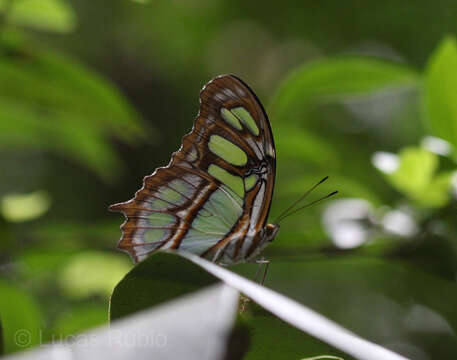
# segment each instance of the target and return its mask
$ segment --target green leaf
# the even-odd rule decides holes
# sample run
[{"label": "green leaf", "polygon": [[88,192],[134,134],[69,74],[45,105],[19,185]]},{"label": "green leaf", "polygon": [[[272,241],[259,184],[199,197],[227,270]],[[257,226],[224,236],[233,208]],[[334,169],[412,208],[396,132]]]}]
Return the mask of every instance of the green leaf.
[{"label": "green leaf", "polygon": [[450,194],[451,186],[451,181],[456,172],[452,171],[447,172],[443,172],[435,176],[431,181],[428,186],[418,199],[418,202],[426,206],[435,207],[440,207],[444,206],[450,202],[451,198]]},{"label": "green leaf", "polygon": [[110,319],[114,320],[134,313],[192,292],[216,282],[215,278],[197,266],[184,259],[172,254],[161,253],[152,256],[140,263],[127,274],[115,288],[111,298],[110,315]]},{"label": "green leaf", "polygon": [[417,86],[418,78],[416,73],[407,66],[373,58],[355,57],[340,57],[342,58],[327,59],[316,61],[310,64],[305,64],[294,71],[285,79],[277,92],[272,105],[274,116],[296,120],[297,116],[301,115],[300,111],[307,111],[311,103],[356,97],[365,96],[375,92],[390,91],[413,87]]},{"label": "green leaf", "polygon": [[0,58],[0,81],[2,85],[0,92],[0,146],[11,148],[44,149],[73,159],[91,168],[106,180],[111,180],[120,167],[120,162],[110,142],[111,137],[130,143],[136,143],[148,134],[138,115],[116,88],[105,79],[73,61],[66,58],[43,53],[38,53],[10,44],[4,44],[4,56]]},{"label": "green leaf", "polygon": [[395,187],[402,192],[414,198],[421,195],[429,185],[438,167],[438,159],[437,155],[419,147],[409,147],[402,149],[399,153],[399,166],[395,171],[388,175],[388,178]]},{"label": "green leaf", "polygon": [[0,12],[7,12],[7,21],[12,24],[34,28],[40,30],[64,33],[74,30],[76,23],[76,16],[72,8],[68,5],[66,1],[58,0],[0,0]]},{"label": "green leaf", "polygon": [[425,93],[423,101],[424,109],[424,120],[433,135],[440,137],[448,141],[455,146],[457,146],[457,43],[454,37],[446,37],[437,48],[431,57],[426,69],[425,80]]},{"label": "green leaf", "polygon": [[[71,359],[98,359],[102,358],[121,359],[188,359],[192,360],[235,359],[241,358],[227,355],[236,355],[241,349],[244,353],[249,343],[242,332],[233,333],[235,315],[238,308],[239,295],[238,291],[224,284],[218,284],[176,300],[166,305],[147,310],[122,320],[92,331],[79,334],[52,333],[48,338],[52,343],[20,355],[22,360],[50,359],[61,359],[60,354],[71,354]],[[240,329],[239,325],[236,330]]]},{"label": "green leaf", "polygon": [[[173,254],[159,253],[148,258],[131,271],[116,288],[111,299],[111,320],[115,319],[163,302],[210,284],[215,281],[214,275],[231,287],[241,291],[279,318],[269,314],[252,303],[247,304],[239,322],[247,327],[256,344],[251,344],[246,359],[256,359],[263,358],[270,353],[278,354],[271,358],[301,358],[310,351],[321,353],[335,352],[332,348],[290,326],[291,325],[345,349],[351,349],[349,353],[358,354],[360,359],[369,358],[361,355],[363,351],[379,352],[379,358],[395,358],[392,353],[346,332],[334,324],[302,306],[281,295],[241,277],[223,268],[191,254],[179,254],[192,262],[186,261]],[[212,308],[207,310],[216,315],[218,310]],[[336,339],[337,335],[345,337],[344,341]],[[244,268],[251,270],[256,267],[251,265]],[[158,308],[167,309],[172,304]],[[287,319],[287,323],[278,318]],[[299,276],[296,272],[292,277]],[[194,266],[198,264],[201,268]]]},{"label": "green leaf", "polygon": [[126,258],[122,255],[96,251],[90,251],[78,254],[71,258],[59,275],[59,282],[62,289],[68,296],[76,299],[80,299],[95,295],[105,296],[108,297],[116,285],[129,270],[131,266]]},{"label": "green leaf", "polygon": [[454,172],[447,172],[436,175],[439,164],[439,159],[437,155],[419,147],[409,147],[401,150],[399,154],[399,166],[395,171],[386,175],[387,180],[398,190],[412,199],[419,205],[427,207],[439,207],[445,205],[450,199],[450,184],[452,176]]},{"label": "green leaf", "polygon": [[4,281],[0,280],[0,317],[2,322],[4,338],[5,353],[9,353],[25,349],[35,345],[40,344],[41,338],[40,329],[42,325],[42,316],[37,305],[28,293]]}]

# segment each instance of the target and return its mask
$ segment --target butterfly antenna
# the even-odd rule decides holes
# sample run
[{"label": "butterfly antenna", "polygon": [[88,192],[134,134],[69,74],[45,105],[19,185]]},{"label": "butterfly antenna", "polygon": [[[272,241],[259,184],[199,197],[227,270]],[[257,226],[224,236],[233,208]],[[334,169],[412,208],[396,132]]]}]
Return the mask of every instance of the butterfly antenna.
[{"label": "butterfly antenna", "polygon": [[295,201],[288,207],[283,211],[280,214],[273,223],[277,223],[279,219],[282,219],[287,213],[287,212],[291,210],[300,202],[310,193],[318,186],[324,182],[328,179],[328,176],[326,176],[313,186],[309,189],[299,198]]},{"label": "butterfly antenna", "polygon": [[335,195],[339,192],[337,191],[335,191],[310,203],[300,207],[284,215],[280,218],[278,219],[278,223],[284,219],[285,218],[303,209],[311,206],[318,203]]}]

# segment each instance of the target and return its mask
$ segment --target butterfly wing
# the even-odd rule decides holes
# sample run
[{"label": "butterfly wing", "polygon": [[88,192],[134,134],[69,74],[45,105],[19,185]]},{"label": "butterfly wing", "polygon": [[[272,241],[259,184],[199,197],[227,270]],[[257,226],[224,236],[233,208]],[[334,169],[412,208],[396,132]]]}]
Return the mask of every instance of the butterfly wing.
[{"label": "butterfly wing", "polygon": [[261,232],[266,222],[273,192],[275,175],[275,150],[269,120],[260,102],[250,88],[234,75],[224,75],[211,80],[200,92],[200,109],[191,132],[183,137],[182,147],[173,154],[170,163],[165,167],[157,169],[152,175],[145,177],[143,187],[136,193],[134,198],[124,203],[112,205],[110,210],[123,212],[127,219],[121,227],[123,233],[118,247],[130,253],[135,261],[140,261],[153,252],[160,249],[181,249],[203,256],[213,261],[237,262],[246,259],[254,252],[261,240]]}]

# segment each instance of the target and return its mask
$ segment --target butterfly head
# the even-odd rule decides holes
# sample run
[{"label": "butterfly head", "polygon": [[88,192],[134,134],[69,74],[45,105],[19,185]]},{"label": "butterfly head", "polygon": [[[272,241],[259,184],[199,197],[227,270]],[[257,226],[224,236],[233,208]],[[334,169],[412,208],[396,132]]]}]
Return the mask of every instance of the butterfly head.
[{"label": "butterfly head", "polygon": [[265,228],[265,235],[266,239],[268,242],[272,242],[277,234],[279,230],[280,227],[279,224],[267,224]]}]

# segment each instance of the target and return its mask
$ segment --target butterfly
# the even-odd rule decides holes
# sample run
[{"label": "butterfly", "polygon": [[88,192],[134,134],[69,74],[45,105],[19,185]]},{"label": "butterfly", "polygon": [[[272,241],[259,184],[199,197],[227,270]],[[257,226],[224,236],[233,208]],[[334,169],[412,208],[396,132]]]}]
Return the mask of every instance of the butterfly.
[{"label": "butterfly", "polygon": [[264,247],[273,240],[279,229],[279,225],[266,224],[273,194],[275,179],[276,159],[273,135],[267,114],[254,92],[244,82],[234,75],[222,75],[208,82],[200,92],[200,107],[191,132],[183,137],[181,148],[173,154],[168,166],[156,169],[153,174],[144,178],[143,187],[127,202],[111,205],[108,209],[124,213],[126,220],[121,227],[122,235],[118,247],[129,253],[137,263],[155,251],[177,249],[194,253],[216,263],[231,264],[255,259]]},{"label": "butterfly", "polygon": [[109,206],[109,210],[123,213],[127,220],[121,225],[122,235],[118,248],[129,253],[136,263],[159,250],[182,250],[196,254],[213,262],[227,265],[255,260],[263,249],[276,237],[280,224],[267,224],[275,181],[276,159],[274,140],[269,120],[261,103],[250,87],[235,75],[223,75],[215,78],[205,85],[200,93],[200,107],[191,132],[183,137],[181,148],[173,154],[168,165],[155,170],[153,174],[144,178],[143,186],[131,200]]}]

